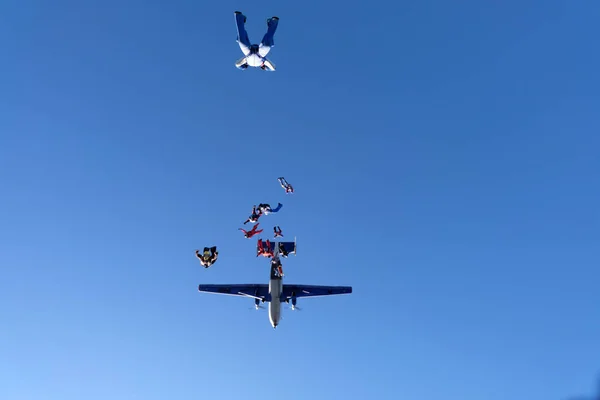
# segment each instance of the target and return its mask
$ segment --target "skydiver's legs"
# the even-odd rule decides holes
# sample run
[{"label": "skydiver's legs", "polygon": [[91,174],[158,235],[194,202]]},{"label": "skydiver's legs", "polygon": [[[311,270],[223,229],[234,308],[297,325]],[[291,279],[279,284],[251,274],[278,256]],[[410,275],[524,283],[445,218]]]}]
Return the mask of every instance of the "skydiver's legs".
[{"label": "skydiver's legs", "polygon": [[279,17],[272,17],[267,20],[267,25],[268,27],[267,32],[264,36],[259,47],[259,56],[264,57],[269,53],[271,49],[274,45],[274,35],[278,26]]},{"label": "skydiver's legs", "polygon": [[282,177],[278,178],[278,179],[282,187],[286,188],[290,186],[288,182],[287,182],[285,178]]},{"label": "skydiver's legs", "polygon": [[239,45],[241,50],[246,57],[250,54],[250,48],[251,44],[247,33],[245,27],[246,17],[240,12],[236,10],[235,16],[237,31],[237,41]]}]

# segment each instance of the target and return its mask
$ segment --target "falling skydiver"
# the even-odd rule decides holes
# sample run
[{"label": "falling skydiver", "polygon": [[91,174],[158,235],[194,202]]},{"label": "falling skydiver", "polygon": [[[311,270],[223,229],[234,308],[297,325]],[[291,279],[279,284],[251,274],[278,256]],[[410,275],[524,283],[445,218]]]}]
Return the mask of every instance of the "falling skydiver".
[{"label": "falling skydiver", "polygon": [[273,213],[279,212],[282,207],[282,203],[278,203],[278,206],[274,209],[268,204],[259,204],[258,209],[263,213],[266,215]]},{"label": "falling skydiver", "polygon": [[195,251],[196,256],[200,261],[201,265],[208,268],[214,264],[218,257],[217,246],[210,247],[212,248],[204,247],[202,256],[198,250]]},{"label": "falling skydiver", "polygon": [[274,35],[278,25],[279,18],[275,16],[271,18],[267,19],[267,32],[259,45],[255,44],[251,44],[245,28],[246,17],[240,11],[235,11],[235,18],[237,29],[237,41],[244,56],[237,61],[235,65],[239,69],[244,70],[250,67],[259,67],[263,70],[275,71],[275,65],[265,57],[274,45]]},{"label": "falling skydiver", "polygon": [[244,237],[249,239],[253,237],[254,235],[259,234],[264,230],[260,229],[262,230],[257,230],[257,229],[260,224],[258,222],[257,224],[253,226],[253,228],[249,231],[243,230],[245,229],[239,228],[244,234]]},{"label": "falling skydiver", "polygon": [[248,222],[255,223],[257,222],[260,217],[263,213],[260,207],[259,206],[258,210],[256,206],[253,206],[252,212],[248,219],[244,222],[243,223],[244,225],[248,223]]},{"label": "falling skydiver", "polygon": [[286,194],[295,192],[294,191],[294,189],[292,185],[288,183],[284,177],[279,177],[278,180],[282,188],[285,190]]}]

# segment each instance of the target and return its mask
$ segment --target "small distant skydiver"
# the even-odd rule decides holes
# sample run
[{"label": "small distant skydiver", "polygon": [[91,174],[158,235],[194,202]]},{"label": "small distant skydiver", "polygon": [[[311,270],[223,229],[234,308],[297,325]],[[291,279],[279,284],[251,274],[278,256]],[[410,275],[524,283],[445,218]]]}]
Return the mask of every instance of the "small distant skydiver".
[{"label": "small distant skydiver", "polygon": [[245,28],[246,17],[240,12],[236,10],[235,17],[237,32],[237,41],[244,56],[235,63],[236,67],[241,70],[246,70],[249,66],[254,67],[259,67],[263,70],[275,71],[276,67],[266,56],[274,45],[274,37],[278,24],[279,18],[275,16],[271,18],[267,19],[267,32],[259,45],[251,43]]},{"label": "small distant skydiver", "polygon": [[274,271],[276,276],[282,277],[284,276],[283,272],[282,265],[279,258],[278,257],[274,257],[271,262],[271,267],[273,271]]},{"label": "small distant skydiver", "polygon": [[271,243],[268,239],[264,242],[263,243],[262,239],[258,239],[257,248],[257,257],[261,255],[265,257],[269,257],[269,258],[274,256],[273,252],[271,248]]},{"label": "small distant skydiver", "polygon": [[279,243],[279,254],[285,258],[287,258],[289,254],[285,247],[284,243],[280,242]]},{"label": "small distant skydiver", "polygon": [[249,239],[253,237],[253,236],[262,232],[264,230],[257,230],[259,223],[253,226],[253,228],[249,231],[244,230],[244,229],[240,228],[238,229],[244,232],[244,237]]},{"label": "small distant skydiver", "polygon": [[217,247],[215,246],[210,248],[206,247],[203,250],[203,254],[200,254],[199,250],[195,251],[196,256],[200,261],[201,265],[207,268],[214,264],[217,261],[218,255]]},{"label": "small distant skydiver", "polygon": [[243,224],[247,224],[248,222],[255,223],[256,223],[262,214],[262,211],[255,206],[253,206],[252,213],[250,216]]},{"label": "small distant skydiver", "polygon": [[284,177],[279,177],[278,180],[280,184],[284,189],[286,193],[293,193],[294,191],[293,187],[286,181]]},{"label": "small distant skydiver", "polygon": [[274,238],[281,237],[283,237],[282,231],[280,227],[278,226],[276,226],[272,229],[274,229]]},{"label": "small distant skydiver", "polygon": [[273,213],[279,212],[282,207],[282,203],[278,203],[278,206],[274,209],[273,210],[269,204],[259,204],[259,206],[258,207],[260,212],[265,214],[266,215]]}]

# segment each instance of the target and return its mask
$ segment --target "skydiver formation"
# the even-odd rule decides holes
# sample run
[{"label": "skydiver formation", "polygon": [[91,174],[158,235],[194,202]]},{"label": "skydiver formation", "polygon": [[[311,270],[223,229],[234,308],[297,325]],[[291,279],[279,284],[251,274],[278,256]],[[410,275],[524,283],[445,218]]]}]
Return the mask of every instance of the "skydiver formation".
[{"label": "skydiver formation", "polygon": [[[274,46],[274,35],[278,26],[279,18],[275,16],[267,19],[267,31],[259,44],[252,44],[245,28],[247,18],[241,11],[235,11],[234,15],[237,31],[237,42],[244,56],[234,64],[239,69],[244,70],[250,67],[255,67],[270,71],[275,71],[275,64],[266,57]],[[296,242],[271,242],[268,238],[264,241],[259,237],[257,244],[257,257],[261,255],[272,259],[277,265],[276,271],[283,271],[279,256],[285,257],[296,252]],[[250,223],[255,225],[249,230],[238,228],[243,234],[244,238],[249,239],[262,233],[264,229],[258,229],[261,216],[277,213],[282,209],[283,204],[279,202],[274,209],[267,203],[261,203],[253,206],[251,214],[243,223],[245,225]],[[201,265],[208,268],[216,262],[218,257],[217,247],[205,247],[202,254],[196,249],[196,256],[200,261]],[[287,195],[295,192],[292,185],[288,183],[284,177],[276,178]],[[284,237],[280,226],[273,226],[274,239]]]},{"label": "skydiver formation", "polygon": [[[287,258],[289,254],[296,254],[296,242],[272,242],[268,239],[264,240],[259,238],[257,242],[257,252],[256,257],[261,256],[277,260],[277,271],[282,271],[282,267],[279,256]],[[262,233],[264,229],[258,229],[260,224],[258,221],[261,216],[277,213],[282,209],[283,204],[278,202],[277,207],[273,208],[267,203],[261,203],[257,206],[253,206],[251,215],[243,223],[244,225],[250,222],[253,224],[252,229],[248,230],[242,228],[238,228],[243,234],[244,238],[249,239]],[[200,261],[201,265],[208,268],[214,264],[218,257],[217,246],[205,247],[202,254],[196,249],[196,256]],[[287,193],[293,193],[293,187],[282,177],[277,180]],[[274,238],[283,237],[282,228],[276,224],[273,228]]]},{"label": "skydiver formation", "polygon": [[[296,241],[286,241],[279,239],[284,237],[281,227],[277,225],[273,225],[273,238],[264,239],[259,236],[264,230],[259,228],[259,219],[272,214],[277,214],[282,210],[283,204],[278,202],[276,208],[267,203],[261,203],[253,206],[250,216],[244,221],[242,225],[253,224],[251,229],[238,228],[246,239],[251,239],[258,234],[257,245],[255,255],[270,259],[270,279],[268,284],[202,284],[198,285],[198,291],[204,293],[213,293],[238,296],[254,299],[256,309],[262,308],[259,303],[269,302],[269,319],[274,329],[278,326],[281,316],[281,304],[286,303],[291,304],[291,309],[295,311],[297,299],[318,296],[326,296],[352,293],[352,286],[333,286],[282,284],[284,274],[281,259],[296,254]],[[275,45],[274,36],[278,26],[279,18],[275,16],[267,19],[267,31],[259,44],[252,44],[245,29],[246,16],[236,10],[234,14],[237,31],[237,42],[244,56],[235,62],[235,66],[242,71],[252,67],[259,68],[264,71],[276,71],[275,64],[266,57]],[[200,261],[201,265],[207,268],[216,262],[218,255],[216,247],[206,248],[202,254],[196,249],[196,256]],[[283,177],[278,177],[277,181],[287,195],[294,193],[294,187]]]}]

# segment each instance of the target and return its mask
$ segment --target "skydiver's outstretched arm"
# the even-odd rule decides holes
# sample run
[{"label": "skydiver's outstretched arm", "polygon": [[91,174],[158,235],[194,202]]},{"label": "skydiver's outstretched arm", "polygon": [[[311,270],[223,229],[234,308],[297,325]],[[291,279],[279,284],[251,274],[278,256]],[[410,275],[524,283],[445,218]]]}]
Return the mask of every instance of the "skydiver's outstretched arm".
[{"label": "skydiver's outstretched arm", "polygon": [[252,230],[249,232],[256,232],[257,229],[260,224],[261,223],[257,223],[257,224],[253,226]]},{"label": "skydiver's outstretched arm", "polygon": [[247,33],[245,29],[246,16],[244,16],[241,12],[237,11],[235,13],[235,19],[237,30],[237,41],[239,45],[241,50],[246,57],[250,54],[250,48],[251,44]]}]

